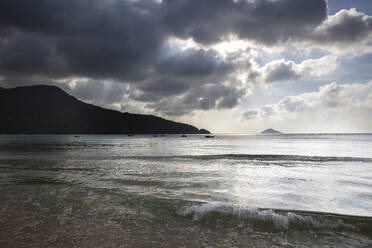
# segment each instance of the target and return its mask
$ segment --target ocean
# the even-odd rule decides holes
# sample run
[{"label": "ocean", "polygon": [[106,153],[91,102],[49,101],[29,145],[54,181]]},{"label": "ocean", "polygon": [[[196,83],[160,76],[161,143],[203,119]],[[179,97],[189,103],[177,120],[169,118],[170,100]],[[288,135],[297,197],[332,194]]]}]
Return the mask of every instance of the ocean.
[{"label": "ocean", "polygon": [[372,134],[284,134],[280,135],[218,135],[208,139],[201,135],[187,135],[186,139],[178,135],[136,135],[132,137],[121,135],[0,135],[0,247],[241,247],[372,247]]}]

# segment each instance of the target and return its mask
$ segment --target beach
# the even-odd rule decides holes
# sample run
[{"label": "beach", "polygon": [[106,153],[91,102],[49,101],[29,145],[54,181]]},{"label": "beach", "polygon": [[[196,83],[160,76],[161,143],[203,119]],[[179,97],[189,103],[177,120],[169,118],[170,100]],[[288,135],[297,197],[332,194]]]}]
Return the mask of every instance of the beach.
[{"label": "beach", "polygon": [[174,134],[156,138],[149,135],[78,135],[20,135],[0,136],[0,247],[7,247],[336,247],[367,247],[372,245],[372,183],[372,159],[370,152],[372,145],[372,134],[286,134],[282,135],[216,135],[210,140],[201,135],[188,135],[187,139]]}]

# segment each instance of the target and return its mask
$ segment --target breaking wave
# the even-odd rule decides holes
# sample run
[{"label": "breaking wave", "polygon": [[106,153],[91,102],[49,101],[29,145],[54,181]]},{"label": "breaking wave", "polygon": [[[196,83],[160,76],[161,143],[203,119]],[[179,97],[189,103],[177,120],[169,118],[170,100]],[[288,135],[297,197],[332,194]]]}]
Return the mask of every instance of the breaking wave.
[{"label": "breaking wave", "polygon": [[372,230],[372,218],[368,217],[363,217],[342,215],[318,212],[313,212],[293,210],[262,209],[255,207],[247,207],[237,206],[231,203],[219,202],[211,202],[209,203],[193,205],[182,209],[179,214],[186,217],[191,217],[193,221],[209,224],[230,224],[248,227],[254,229],[269,231],[287,230],[291,229],[302,230],[306,229],[337,230],[347,230],[358,231],[368,234],[368,230]]}]

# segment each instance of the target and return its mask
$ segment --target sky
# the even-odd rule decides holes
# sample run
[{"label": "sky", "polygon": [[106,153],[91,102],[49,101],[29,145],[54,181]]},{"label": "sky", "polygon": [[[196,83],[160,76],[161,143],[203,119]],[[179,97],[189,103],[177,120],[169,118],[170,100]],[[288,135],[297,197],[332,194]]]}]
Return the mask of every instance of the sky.
[{"label": "sky", "polygon": [[269,127],[290,133],[341,132],[372,132],[372,5],[370,0],[141,0],[41,0],[26,1],[1,0],[0,5],[0,86],[7,87],[42,84],[55,85],[83,101],[124,112],[151,114],[205,128],[215,133],[257,133]]}]

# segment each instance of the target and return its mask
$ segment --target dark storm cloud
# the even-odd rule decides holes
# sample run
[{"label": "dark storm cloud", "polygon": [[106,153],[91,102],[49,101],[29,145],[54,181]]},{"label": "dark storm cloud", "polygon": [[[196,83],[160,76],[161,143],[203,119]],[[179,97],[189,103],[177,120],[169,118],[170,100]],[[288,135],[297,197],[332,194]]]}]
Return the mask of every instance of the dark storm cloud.
[{"label": "dark storm cloud", "polygon": [[[218,84],[223,81],[230,80],[229,75],[234,72],[238,65],[233,62],[227,62],[215,51],[211,49],[206,50],[204,49],[191,48],[184,50],[176,50],[169,53],[165,52],[166,53],[155,62],[153,74],[146,80],[138,83],[137,88],[140,92],[135,92],[130,96],[137,101],[148,102],[158,101],[165,97],[171,97],[183,94],[190,90],[202,88],[204,84]],[[205,100],[203,106],[209,106]]]},{"label": "dark storm cloud", "polygon": [[11,37],[5,40],[0,41],[0,71],[4,74],[36,74],[43,73],[39,68],[44,68],[44,73],[47,73],[52,69],[51,67],[55,65],[51,60],[53,60],[53,54],[52,52],[53,46],[48,39],[41,39],[37,36],[33,35],[29,35],[17,34],[17,38]]},{"label": "dark storm cloud", "polygon": [[[94,78],[112,78],[120,80],[136,80],[144,78],[146,73],[158,49],[162,44],[165,37],[159,14],[159,5],[152,1],[139,1],[135,2],[121,1],[79,0],[69,1],[43,0],[18,2],[5,0],[0,2],[0,30],[7,30],[6,37],[0,40],[0,52],[3,56],[0,72],[6,75],[13,72],[28,75],[32,73],[37,74],[45,74],[52,77],[59,77],[80,76]],[[36,70],[24,69],[25,60],[32,63]],[[52,70],[48,67],[57,66],[57,70]]]},{"label": "dark storm cloud", "polygon": [[157,80],[149,81],[137,87],[142,91],[138,94],[134,93],[131,94],[131,98],[138,101],[145,102],[152,102],[160,100],[161,98],[175,96],[184,93],[189,89],[190,85],[184,82],[172,79],[161,79]]},{"label": "dark storm cloud", "polygon": [[192,48],[175,53],[160,60],[156,67],[157,72],[162,75],[166,75],[182,77],[191,78],[201,78],[206,77],[217,76],[221,77],[232,72],[234,68],[233,63],[226,62],[219,56],[217,52],[211,49],[207,50]]},{"label": "dark storm cloud", "polygon": [[195,1],[183,0],[164,0],[166,14],[165,19],[167,24],[175,35],[184,38],[193,38],[197,41],[203,43],[212,43],[220,41],[227,35],[232,34],[244,39],[253,40],[267,44],[271,44],[282,41],[285,41],[303,36],[309,29],[322,23],[327,18],[327,2],[324,0],[280,0],[276,1],[268,0],[249,1],[243,0],[230,1],[222,0],[199,0],[195,5]]},{"label": "dark storm cloud", "polygon": [[63,1],[55,0],[45,0],[23,1],[2,0],[0,3],[0,27],[11,27],[25,31],[61,36],[62,35],[84,35],[100,37],[104,35],[112,36],[115,32],[118,37],[122,35],[125,36],[136,33],[134,24],[139,25],[138,28],[146,28],[140,32],[156,29],[159,18],[159,5],[150,0],[131,1],[111,0],[107,1],[95,0],[67,0]]},{"label": "dark storm cloud", "polygon": [[[145,103],[150,108],[160,112],[171,114],[190,113],[193,109],[233,108],[244,94],[240,84],[233,81],[243,66],[241,61],[228,56],[224,58],[215,50],[204,46],[227,39],[229,35],[267,45],[276,45],[293,40],[317,42],[336,42],[341,39],[350,42],[362,39],[370,34],[371,22],[370,17],[349,11],[341,15],[327,19],[327,2],[323,0],[198,0],[165,0],[161,2],[153,0],[38,0],[28,1],[0,0],[0,84],[10,86],[15,82],[49,82],[53,83],[74,78],[83,78],[71,92],[92,102],[110,104],[123,100],[123,94],[127,94],[130,99]],[[274,81],[297,77],[292,65],[284,64],[274,70],[268,80]],[[192,38],[201,48],[170,48],[169,39],[175,37],[179,39]],[[127,93],[124,87],[117,88],[111,84],[98,84],[98,80],[109,81],[130,85],[131,91]]]},{"label": "dark storm cloud", "polygon": [[25,75],[41,74],[51,77],[60,78],[76,76],[98,79],[115,79],[119,81],[134,81],[143,80],[149,76],[149,71],[157,73],[165,73],[177,76],[209,76],[216,73],[221,75],[230,70],[230,65],[222,63],[213,51],[187,50],[156,65],[165,41],[170,36],[177,36],[183,38],[193,38],[199,42],[205,43],[218,42],[227,35],[234,34],[244,39],[250,39],[269,44],[294,38],[300,35],[308,28],[319,24],[326,18],[326,2],[322,0],[284,0],[276,1],[262,0],[258,1],[208,0],[193,1],[177,0],[158,2],[151,0],[128,1],[112,0],[108,1],[94,0],[43,0],[25,1],[1,0],[0,5],[0,44],[1,62],[0,73],[5,76],[10,74]]},{"label": "dark storm cloud", "polygon": [[70,88],[65,88],[69,93],[85,101],[89,101],[89,102],[93,101],[102,105],[108,105],[122,101],[124,99],[124,95],[128,93],[126,89],[123,85],[118,84],[114,82],[105,82],[94,80],[83,81],[75,82],[74,87]]},{"label": "dark storm cloud", "polygon": [[237,88],[233,86],[217,85],[203,85],[199,87],[190,88],[185,94],[177,97],[164,98],[161,100],[147,105],[147,107],[156,111],[172,116],[178,116],[188,114],[194,110],[224,109],[229,108],[233,108],[238,104],[240,99],[245,93],[244,89]]}]

